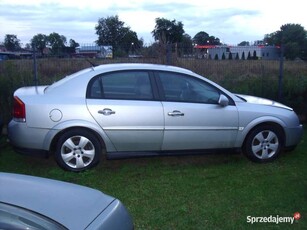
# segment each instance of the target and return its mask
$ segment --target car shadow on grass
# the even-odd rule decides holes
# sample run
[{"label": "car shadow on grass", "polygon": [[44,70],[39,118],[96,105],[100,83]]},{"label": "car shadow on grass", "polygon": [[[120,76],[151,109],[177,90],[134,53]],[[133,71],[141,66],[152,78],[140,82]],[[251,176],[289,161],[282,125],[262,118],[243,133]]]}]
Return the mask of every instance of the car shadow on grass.
[{"label": "car shadow on grass", "polygon": [[[226,152],[224,153],[216,153],[192,155],[166,156],[143,157],[139,157],[120,159],[116,159],[108,160],[105,153],[101,156],[100,162],[96,168],[98,170],[117,170],[127,166],[127,165],[137,167],[147,167],[150,165],[157,166],[155,165],[172,166],[179,166],[193,165],[197,166],[204,165],[212,165],[227,164],[243,160],[241,154],[230,152]],[[1,161],[11,162],[15,166],[6,165],[2,165],[1,168],[9,169],[12,168],[16,169],[17,168],[21,169],[24,168],[35,170],[42,169],[46,169],[55,167],[59,167],[56,163],[53,155],[51,155],[47,158],[34,156],[30,156],[17,153],[13,149],[7,141],[5,137],[1,137],[0,142],[1,151],[0,153],[0,157],[5,159]]]}]

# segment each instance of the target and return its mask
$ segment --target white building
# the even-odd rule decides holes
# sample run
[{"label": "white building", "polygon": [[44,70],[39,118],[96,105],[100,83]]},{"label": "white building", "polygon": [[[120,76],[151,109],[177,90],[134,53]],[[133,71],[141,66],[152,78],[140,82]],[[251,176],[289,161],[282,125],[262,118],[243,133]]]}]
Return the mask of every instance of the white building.
[{"label": "white building", "polygon": [[254,59],[275,60],[280,58],[280,47],[274,46],[266,46],[262,45],[254,46],[237,46],[215,45],[197,45],[193,47],[198,50],[196,50],[196,54],[197,58],[214,59],[222,60],[223,59],[240,59],[238,60]]},{"label": "white building", "polygon": [[113,50],[112,46],[107,46],[89,45],[86,45],[82,46],[76,47],[75,54],[74,56],[78,57],[82,57],[99,58],[113,58]]}]

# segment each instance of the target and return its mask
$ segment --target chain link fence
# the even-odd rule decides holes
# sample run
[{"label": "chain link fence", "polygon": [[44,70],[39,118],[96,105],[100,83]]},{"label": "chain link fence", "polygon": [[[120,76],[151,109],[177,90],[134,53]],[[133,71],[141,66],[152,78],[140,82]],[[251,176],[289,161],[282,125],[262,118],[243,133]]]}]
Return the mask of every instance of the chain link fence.
[{"label": "chain link fence", "polygon": [[133,46],[133,44],[123,52],[115,51],[110,47],[97,47],[88,45],[69,55],[61,55],[61,56],[49,54],[39,55],[36,58],[30,57],[12,60],[0,61],[0,115],[6,124],[11,119],[12,97],[13,93],[18,87],[33,85],[37,84],[42,85],[50,84],[70,74],[93,65],[98,65],[112,63],[143,63],[164,64],[177,66],[189,69],[216,82],[231,91],[236,93],[247,94],[268,98],[282,102],[293,107],[300,116],[302,120],[306,120],[307,110],[307,62],[302,60],[286,61],[280,57],[280,49],[277,47],[263,47],[259,46],[247,47],[212,46],[184,46],[183,44],[163,45],[155,44],[151,46],[140,49]]}]

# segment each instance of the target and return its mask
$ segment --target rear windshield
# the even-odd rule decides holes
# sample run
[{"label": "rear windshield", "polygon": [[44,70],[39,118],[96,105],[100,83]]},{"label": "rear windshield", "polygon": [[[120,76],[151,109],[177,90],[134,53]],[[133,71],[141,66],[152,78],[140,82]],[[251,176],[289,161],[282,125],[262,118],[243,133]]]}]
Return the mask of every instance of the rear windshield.
[{"label": "rear windshield", "polygon": [[74,78],[75,78],[75,77],[80,75],[91,71],[93,69],[91,68],[87,68],[67,76],[56,82],[49,86],[45,89],[45,92],[47,92],[57,87]]}]

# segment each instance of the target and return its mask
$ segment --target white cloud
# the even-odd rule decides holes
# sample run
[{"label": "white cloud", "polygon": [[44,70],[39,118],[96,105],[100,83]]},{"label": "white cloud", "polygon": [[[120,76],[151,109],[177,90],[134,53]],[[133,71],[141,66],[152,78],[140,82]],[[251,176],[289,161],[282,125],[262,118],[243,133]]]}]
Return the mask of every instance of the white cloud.
[{"label": "white cloud", "polygon": [[252,41],[262,39],[265,34],[277,31],[281,25],[288,23],[295,23],[300,24],[307,29],[307,21],[305,18],[305,10],[300,0],[293,0],[290,2],[282,2],[275,0],[266,1],[260,0],[253,2],[242,0],[235,0],[231,1],[223,0],[218,1],[180,0],[157,0],[153,1],[139,0],[92,0],[86,1],[64,0],[0,0],[0,26],[1,30],[0,41],[4,39],[5,34],[15,34],[21,40],[23,44],[28,43],[33,36],[39,33],[50,34],[48,33],[56,32],[67,37],[68,41],[71,37],[79,43],[90,43],[96,41],[95,27],[99,18],[104,17],[118,15],[120,20],[124,21],[127,25],[148,43],[153,41],[151,33],[155,25],[155,18],[162,17],[169,19],[175,19],[183,23],[185,31],[192,37],[199,31],[204,31],[219,38],[224,42],[231,44],[236,44],[242,41]]}]

